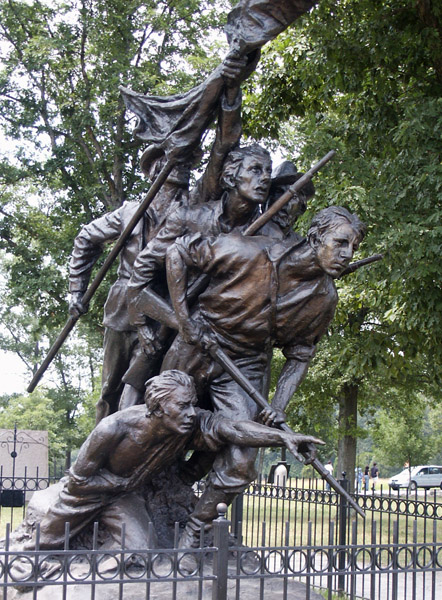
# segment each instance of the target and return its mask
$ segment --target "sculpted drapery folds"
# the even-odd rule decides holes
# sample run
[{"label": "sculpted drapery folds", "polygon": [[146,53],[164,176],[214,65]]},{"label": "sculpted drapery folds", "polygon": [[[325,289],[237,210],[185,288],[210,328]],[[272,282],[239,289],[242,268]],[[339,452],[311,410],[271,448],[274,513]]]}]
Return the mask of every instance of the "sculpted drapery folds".
[{"label": "sculpted drapery folds", "polygon": [[[209,472],[206,489],[191,513],[179,546],[193,546],[199,537],[198,527],[211,525],[219,501],[229,503],[254,479],[257,447],[285,445],[297,454],[298,443],[321,443],[317,439],[266,427],[283,423],[285,407],[303,380],[318,343],[332,320],[338,299],[334,280],[344,272],[366,230],[358,218],[339,206],[322,210],[314,219],[305,240],[291,229],[314,192],[313,186],[306,187],[254,236],[243,235],[247,228],[276,197],[301,176],[288,160],[273,173],[270,153],[256,143],[241,147],[241,83],[255,69],[261,46],[316,4],[308,0],[275,1],[242,0],[229,16],[227,32],[231,50],[221,65],[200,85],[186,93],[167,98],[138,94],[126,88],[121,89],[126,106],[139,117],[135,135],[149,144],[141,158],[142,172],[155,180],[159,172],[169,175],[122,248],[117,280],[111,288],[105,308],[105,351],[101,400],[97,406],[97,426],[81,448],[79,458],[60,488],[56,501],[42,521],[41,547],[59,547],[64,533],[64,521],[70,521],[73,536],[96,518],[104,525],[116,546],[121,542],[121,523],[127,519],[126,546],[143,548],[155,542],[149,536],[150,509],[142,487],[160,472],[184,456],[189,449],[196,450],[186,475]],[[92,269],[104,244],[123,235],[138,206],[129,203],[83,227],[76,239],[70,265],[71,313],[78,315],[88,309],[82,301]],[[286,358],[272,405],[259,415],[265,425],[258,424],[259,411],[255,403],[234,378],[206,356],[206,338],[216,341],[238,370],[260,392],[264,391],[273,348],[281,348]],[[172,303],[179,329],[177,336],[162,323],[154,322],[144,308],[143,289],[150,288]],[[207,169],[189,192],[189,174],[198,154],[201,137],[218,115],[217,130]],[[206,277],[193,305],[189,305],[188,286],[202,275]],[[209,412],[197,407],[197,390],[199,404],[206,402]],[[146,407],[140,404],[147,382]],[[314,458],[316,450],[310,446],[309,457]],[[211,460],[197,461],[201,453]]]},{"label": "sculpted drapery folds", "polygon": [[[197,449],[214,452],[229,442],[251,447],[268,446],[284,446],[295,451],[300,443],[322,443],[317,438],[282,432],[256,423],[228,420],[219,415],[194,407],[197,400],[192,378],[180,371],[167,371],[149,381],[145,395],[145,404],[117,412],[100,422],[81,447],[77,460],[66,477],[55,488],[37,493],[45,495],[52,500],[46,504],[44,514],[40,515],[40,548],[63,548],[65,537],[65,523],[70,522],[70,537],[75,537],[93,521],[98,521],[107,531],[112,547],[120,548],[122,541],[122,524],[126,523],[125,542],[128,548],[147,548],[156,543],[149,529],[150,516],[149,508],[141,492],[144,485],[159,471],[166,468],[188,450]],[[35,542],[32,538],[26,545],[27,550],[35,548]]]}]

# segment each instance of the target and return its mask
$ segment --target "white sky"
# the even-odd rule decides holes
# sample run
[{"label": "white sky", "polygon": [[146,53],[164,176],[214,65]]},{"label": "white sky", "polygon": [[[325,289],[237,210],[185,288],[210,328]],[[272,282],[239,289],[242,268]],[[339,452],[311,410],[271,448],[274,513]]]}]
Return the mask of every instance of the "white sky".
[{"label": "white sky", "polygon": [[4,394],[21,393],[25,392],[26,388],[30,381],[29,373],[25,369],[23,363],[14,353],[2,352],[0,360],[0,395]]}]

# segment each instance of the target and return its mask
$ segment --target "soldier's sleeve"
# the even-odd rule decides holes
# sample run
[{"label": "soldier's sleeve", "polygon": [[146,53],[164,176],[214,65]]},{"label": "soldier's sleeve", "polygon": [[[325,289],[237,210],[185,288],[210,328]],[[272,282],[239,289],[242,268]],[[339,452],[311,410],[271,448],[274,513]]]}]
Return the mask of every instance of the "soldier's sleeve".
[{"label": "soldier's sleeve", "polygon": [[242,97],[240,91],[233,105],[228,104],[224,95],[222,95],[215,140],[211,150],[208,164],[203,176],[199,179],[191,193],[191,203],[202,202],[206,202],[217,199],[221,196],[220,179],[224,162],[227,155],[239,142],[242,133],[241,112],[241,105]]},{"label": "soldier's sleeve", "polygon": [[289,344],[285,346],[282,350],[285,357],[290,360],[296,360],[300,362],[310,362],[316,352],[316,347],[322,337],[326,332],[333,318],[335,312],[337,301],[337,296],[335,292],[324,297],[324,302],[321,310],[316,314],[311,314],[310,321],[304,328],[302,337],[296,338]]},{"label": "soldier's sleeve", "polygon": [[202,450],[217,451],[225,444],[218,432],[218,429],[220,421],[223,417],[210,411],[198,409],[197,411],[195,434],[192,440],[191,446],[193,449]]},{"label": "soldier's sleeve", "polygon": [[128,287],[132,290],[138,290],[151,285],[155,279],[159,271],[165,268],[165,261],[168,248],[172,246],[176,239],[186,233],[185,228],[185,218],[184,209],[179,208],[168,217],[165,223],[154,237],[138,255],[135,261],[131,278]]},{"label": "soldier's sleeve", "polygon": [[285,357],[290,360],[296,360],[300,362],[308,362],[312,359],[316,352],[316,344],[293,344],[284,347],[282,351]]},{"label": "soldier's sleeve", "polygon": [[142,300],[141,296],[143,289],[150,287],[155,287],[155,283],[161,272],[165,273],[165,262],[167,251],[173,244],[177,238],[185,233],[185,214],[184,209],[179,208],[170,215],[163,226],[154,237],[138,255],[134,263],[132,274],[128,284],[128,310],[130,323],[134,326],[142,326],[146,324],[146,316],[141,308]]},{"label": "soldier's sleeve", "polygon": [[122,206],[120,208],[99,218],[84,226],[75,239],[69,265],[69,290],[71,293],[76,292],[84,292],[87,288],[93,266],[102,252],[105,244],[118,239],[122,231]]}]

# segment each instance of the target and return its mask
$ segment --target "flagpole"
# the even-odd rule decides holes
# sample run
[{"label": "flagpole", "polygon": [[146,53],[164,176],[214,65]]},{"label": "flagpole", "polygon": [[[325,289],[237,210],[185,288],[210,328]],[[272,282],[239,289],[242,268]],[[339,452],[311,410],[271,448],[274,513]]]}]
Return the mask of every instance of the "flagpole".
[{"label": "flagpole", "polygon": [[[124,246],[127,240],[142,217],[158,193],[177,161],[178,160],[174,157],[168,159],[166,163],[157,177],[154,181],[148,192],[114,246],[111,250],[86,291],[82,299],[82,303],[86,306],[90,301],[112,265]],[[72,330],[80,316],[70,316],[62,330],[53,344],[44,360],[34,375],[27,389],[30,394],[33,391]]]}]

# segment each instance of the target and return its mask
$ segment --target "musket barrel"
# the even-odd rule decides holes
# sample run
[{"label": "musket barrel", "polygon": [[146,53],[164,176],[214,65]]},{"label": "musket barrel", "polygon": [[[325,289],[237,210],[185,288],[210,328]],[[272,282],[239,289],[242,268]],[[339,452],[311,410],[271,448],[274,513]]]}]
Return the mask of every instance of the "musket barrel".
[{"label": "musket barrel", "polygon": [[74,327],[79,317],[70,316],[67,321],[63,329],[50,349],[44,360],[34,375],[27,389],[30,394],[33,391],[44,373],[58,352],[58,351]]},{"label": "musket barrel", "polygon": [[[116,258],[121,251],[135,227],[153,200],[170,173],[176,163],[176,159],[172,158],[168,160],[150,188],[137,210],[100,268],[83,296],[83,304],[88,304]],[[61,332],[50,349],[47,355],[28,386],[27,391],[30,393],[34,390],[44,373],[47,369],[72,330],[79,317],[70,316]]]},{"label": "musket barrel", "polygon": [[381,260],[384,258],[384,254],[375,254],[366,258],[350,263],[348,267],[343,271],[339,278],[339,279],[345,276],[354,272],[360,268],[364,266],[368,265]]},{"label": "musket barrel", "polygon": [[[257,404],[262,409],[268,407],[268,402],[243,374],[239,369],[220,347],[213,343],[208,346],[208,350],[211,355],[225,370],[250,396]],[[346,499],[350,506],[365,519],[365,514],[355,501],[333,476],[329,473],[318,459],[314,458],[309,463],[329,484],[334,490]],[[278,428],[289,433],[293,433],[291,429],[286,423],[281,423]],[[300,452],[303,456],[307,458],[307,453]]]},{"label": "musket barrel", "polygon": [[87,304],[93,296],[116,258],[121,251],[132,232],[152,202],[175,165],[176,160],[170,159],[165,165],[151,186],[145,197],[132,217],[130,221],[106,258],[103,264],[96,274],[93,281],[86,291],[83,297],[83,303]]}]

